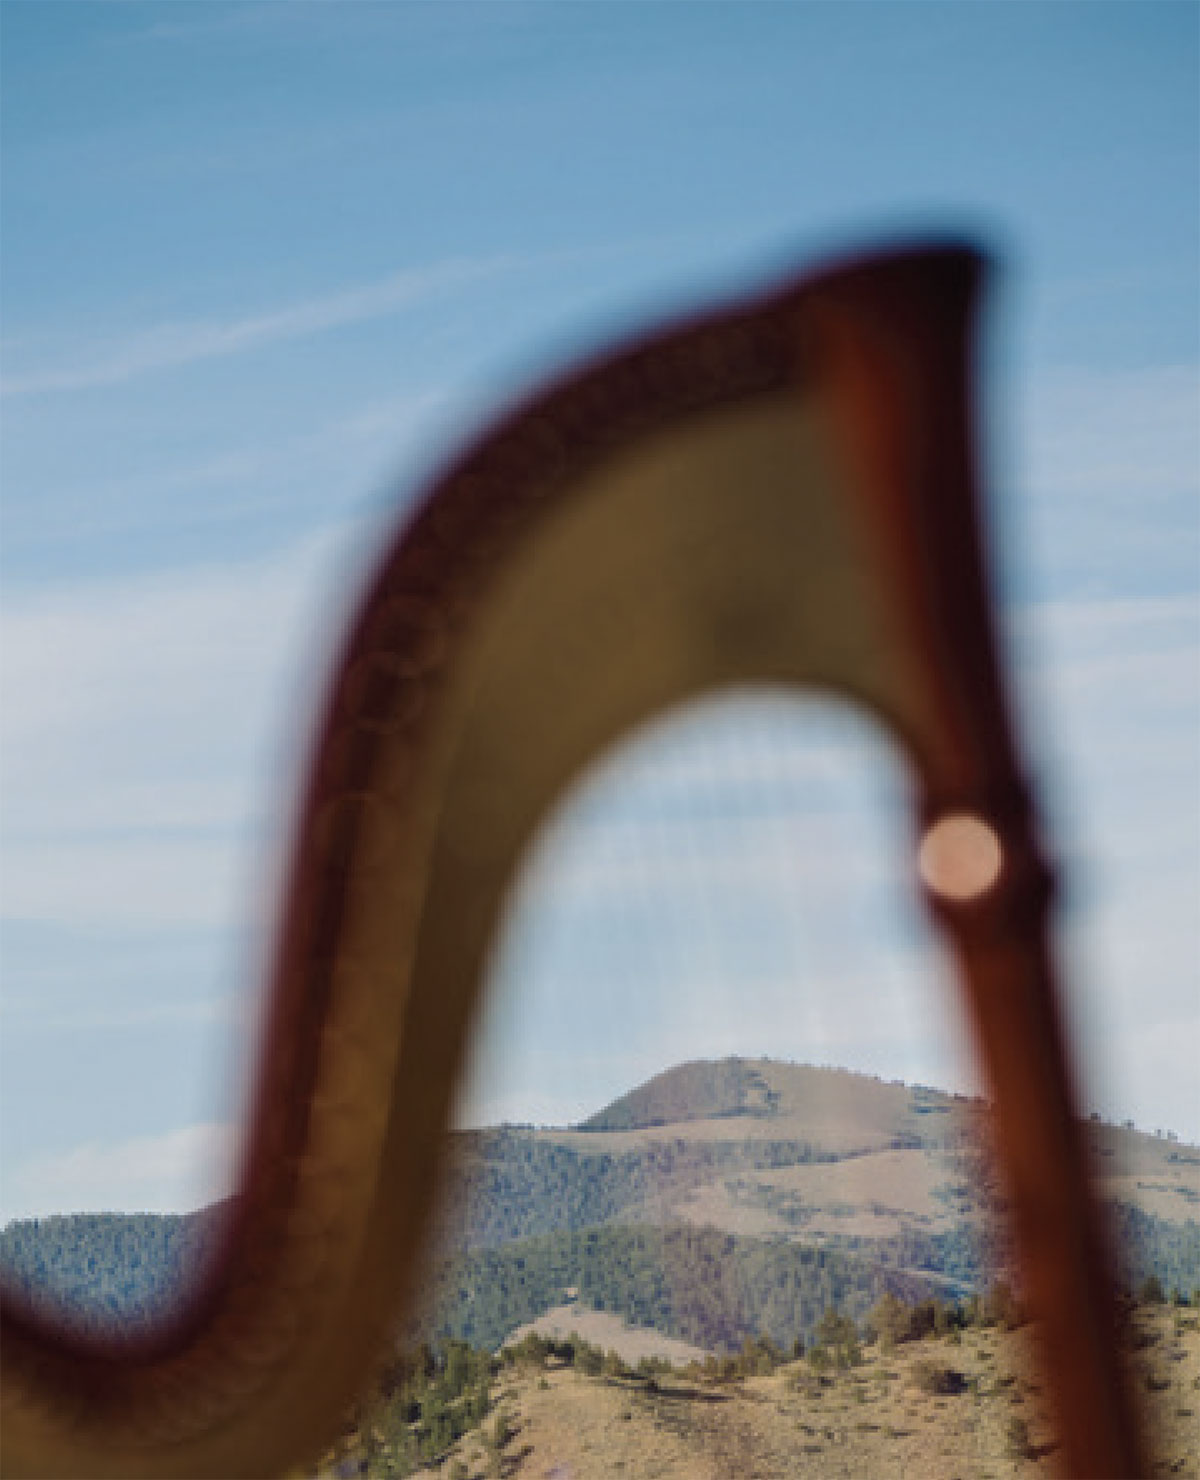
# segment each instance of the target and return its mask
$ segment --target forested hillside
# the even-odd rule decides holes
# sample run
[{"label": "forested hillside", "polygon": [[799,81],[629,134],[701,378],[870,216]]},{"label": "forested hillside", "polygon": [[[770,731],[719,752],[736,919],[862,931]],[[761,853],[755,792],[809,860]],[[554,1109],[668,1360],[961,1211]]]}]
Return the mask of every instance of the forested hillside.
[{"label": "forested hillside", "polygon": [[439,1264],[431,1283],[429,1312],[411,1331],[411,1339],[456,1337],[495,1349],[513,1329],[560,1302],[569,1290],[583,1307],[620,1314],[633,1325],[649,1327],[715,1352],[732,1351],[760,1333],[789,1348],[797,1338],[809,1341],[825,1309],[835,1307],[858,1320],[886,1290],[913,1302],[930,1294],[930,1283],[898,1269],[886,1270],[870,1255],[800,1245],[784,1239],[753,1239],[685,1225],[653,1226],[634,1225],[552,1234],[458,1256]]},{"label": "forested hillside", "polygon": [[648,1210],[665,1210],[694,1188],[744,1172],[835,1161],[838,1157],[805,1141],[762,1139],[709,1141],[679,1137],[652,1141],[623,1151],[589,1150],[579,1144],[562,1144],[513,1127],[459,1134],[452,1138],[450,1188],[440,1219],[440,1244],[446,1251],[483,1247],[563,1229],[571,1230],[643,1217]]},{"label": "forested hillside", "polygon": [[[962,1300],[1009,1272],[1002,1189],[986,1150],[986,1108],[981,1102],[857,1074],[763,1060],[683,1064],[656,1076],[573,1129],[503,1127],[451,1135],[446,1198],[437,1216],[430,1302],[410,1337],[456,1337],[489,1347],[575,1290],[581,1303],[716,1351],[737,1346],[748,1335],[764,1333],[783,1343],[808,1336],[826,1305],[859,1315],[887,1288],[912,1300],[932,1291]],[[89,1326],[150,1321],[216,1245],[222,1207],[183,1217],[139,1214],[83,1214],[12,1223],[0,1235],[0,1269],[7,1284]],[[1088,1123],[1101,1194],[1112,1206],[1129,1288],[1155,1278],[1167,1294],[1200,1288],[1200,1151],[1172,1140],[1094,1121]]]},{"label": "forested hillside", "polygon": [[83,1329],[115,1324],[124,1328],[154,1323],[216,1250],[228,1205],[221,1203],[188,1215],[83,1213],[12,1222],[0,1234],[0,1274],[7,1285],[33,1304],[47,1308]]}]

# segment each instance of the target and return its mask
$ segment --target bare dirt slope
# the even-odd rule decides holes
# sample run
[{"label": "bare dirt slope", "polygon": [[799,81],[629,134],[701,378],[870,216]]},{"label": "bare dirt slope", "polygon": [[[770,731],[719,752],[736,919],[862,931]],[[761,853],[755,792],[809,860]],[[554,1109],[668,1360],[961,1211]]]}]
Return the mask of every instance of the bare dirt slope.
[{"label": "bare dirt slope", "polygon": [[[733,1058],[676,1065],[646,1081],[577,1127],[531,1131],[531,1137],[579,1152],[631,1156],[668,1143],[751,1143],[792,1141],[806,1147],[818,1160],[774,1173],[746,1167],[739,1191],[724,1174],[675,1198],[648,1200],[641,1213],[649,1219],[676,1218],[745,1235],[783,1234],[804,1239],[843,1235],[889,1237],[906,1229],[933,1233],[949,1229],[962,1218],[982,1215],[978,1187],[959,1157],[966,1147],[986,1148],[988,1110],[984,1101],[841,1069],[771,1060]],[[1200,1149],[1168,1137],[1094,1120],[1085,1125],[1098,1193],[1175,1224],[1200,1219]]]},{"label": "bare dirt slope", "polygon": [[782,1233],[809,1239],[822,1235],[889,1237],[911,1226],[933,1233],[952,1229],[960,1216],[948,1198],[938,1199],[937,1190],[950,1185],[955,1173],[947,1158],[917,1149],[892,1149],[866,1152],[841,1159],[743,1174],[740,1183],[722,1178],[694,1189],[673,1203],[670,1214],[698,1225],[718,1227],[724,1231],[755,1234]]},{"label": "bare dirt slope", "polygon": [[[607,1480],[614,1476],[683,1480],[781,1480],[785,1477],[923,1477],[927,1480],[982,1480],[1057,1474],[1057,1449],[1029,1352],[1028,1331],[967,1330],[958,1345],[942,1338],[904,1344],[888,1354],[869,1348],[862,1366],[822,1379],[799,1361],[766,1376],[720,1385],[675,1378],[660,1379],[658,1392],[644,1384],[589,1378],[563,1367],[506,1374],[497,1384],[510,1435],[499,1448],[493,1443],[494,1419],[464,1438],[429,1476],[505,1476],[542,1480]],[[1133,1357],[1138,1390],[1147,1407],[1156,1475],[1200,1476],[1200,1331],[1195,1312],[1161,1308],[1137,1313],[1140,1348]],[[955,1373],[953,1394],[930,1393],[921,1375],[931,1369]]]},{"label": "bare dirt slope", "polygon": [[1155,1216],[1177,1223],[1200,1219],[1200,1147],[1124,1127],[1089,1123],[1090,1140],[1097,1183],[1104,1197],[1135,1204]]},{"label": "bare dirt slope", "polygon": [[517,1345],[529,1331],[560,1340],[575,1335],[606,1352],[615,1351],[624,1363],[635,1366],[645,1358],[660,1358],[680,1367],[692,1361],[703,1362],[708,1353],[701,1348],[665,1335],[654,1329],[631,1326],[619,1316],[606,1312],[595,1311],[571,1302],[552,1308],[535,1320],[517,1328],[508,1339],[505,1345]]},{"label": "bare dirt slope", "polygon": [[[836,1154],[884,1149],[898,1136],[928,1132],[935,1123],[956,1129],[969,1122],[979,1103],[846,1070],[762,1058],[688,1063],[669,1069],[619,1099],[580,1128],[543,1131],[543,1136],[582,1148],[614,1151],[677,1136],[706,1140],[776,1139],[793,1134],[820,1150]],[[705,1072],[723,1074],[718,1086],[702,1082]]]}]

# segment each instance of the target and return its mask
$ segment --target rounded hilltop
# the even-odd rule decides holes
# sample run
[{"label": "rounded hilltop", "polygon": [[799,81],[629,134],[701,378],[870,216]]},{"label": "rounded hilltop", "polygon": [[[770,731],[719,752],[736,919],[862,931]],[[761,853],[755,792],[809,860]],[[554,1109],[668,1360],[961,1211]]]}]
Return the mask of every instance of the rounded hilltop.
[{"label": "rounded hilltop", "polygon": [[838,1143],[830,1149],[847,1149],[846,1138],[861,1149],[926,1140],[936,1124],[960,1121],[976,1103],[943,1092],[844,1069],[761,1058],[730,1057],[714,1060],[694,1060],[666,1069],[610,1103],[573,1129],[584,1132],[631,1132],[705,1121],[736,1121],[739,1134],[754,1134],[756,1129],[770,1129],[772,1134],[801,1134],[824,1143],[831,1137]]}]

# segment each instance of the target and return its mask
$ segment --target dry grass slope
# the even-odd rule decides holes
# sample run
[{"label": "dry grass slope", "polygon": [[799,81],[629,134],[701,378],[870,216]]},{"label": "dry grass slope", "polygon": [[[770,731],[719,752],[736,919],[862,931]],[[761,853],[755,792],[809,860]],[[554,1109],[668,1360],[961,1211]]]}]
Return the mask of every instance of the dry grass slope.
[{"label": "dry grass slope", "polygon": [[[613,1476],[668,1480],[781,1480],[785,1477],[923,1477],[927,1480],[1000,1480],[1056,1474],[1056,1445],[1030,1352],[1028,1328],[1012,1331],[967,1329],[957,1344],[944,1337],[899,1345],[891,1353],[868,1347],[862,1365],[839,1374],[819,1376],[803,1361],[787,1364],[770,1376],[719,1384],[668,1377],[653,1383],[586,1377],[565,1366],[505,1373],[497,1382],[504,1439],[497,1445],[495,1417],[464,1437],[436,1468],[419,1472],[430,1480],[480,1480],[501,1475],[521,1480],[612,1480]],[[1133,1371],[1149,1415],[1156,1474],[1200,1478],[1200,1320],[1195,1309],[1139,1309],[1134,1319]]]}]

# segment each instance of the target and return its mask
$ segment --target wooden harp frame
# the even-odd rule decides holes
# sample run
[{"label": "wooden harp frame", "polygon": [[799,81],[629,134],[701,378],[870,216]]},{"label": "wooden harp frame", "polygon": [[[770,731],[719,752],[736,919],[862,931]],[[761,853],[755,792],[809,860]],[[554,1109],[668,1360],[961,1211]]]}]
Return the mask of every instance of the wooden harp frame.
[{"label": "wooden harp frame", "polygon": [[607,745],[668,705],[728,683],[759,680],[839,693],[871,711],[907,755],[915,781],[914,845],[939,820],[965,815],[990,830],[1000,863],[982,889],[925,891],[966,992],[994,1102],[1023,1272],[1069,1473],[1096,1477],[1143,1473],[1134,1412],[1118,1359],[1109,1253],[1089,1187],[1046,933],[1051,886],[1006,705],[978,507],[973,451],[973,355],[982,259],[967,245],[934,243],[843,262],[755,300],[656,333],[561,381],[501,422],[443,476],[393,539],[365,596],[336,666],[305,787],[271,983],[268,1025],[238,1194],[220,1257],[174,1315],[152,1333],[85,1340],[7,1294],[3,1297],[3,1473],[14,1476],[241,1476],[279,1474],[327,1444],[411,1291],[466,1035],[508,884],[533,831],[573,777]]}]

